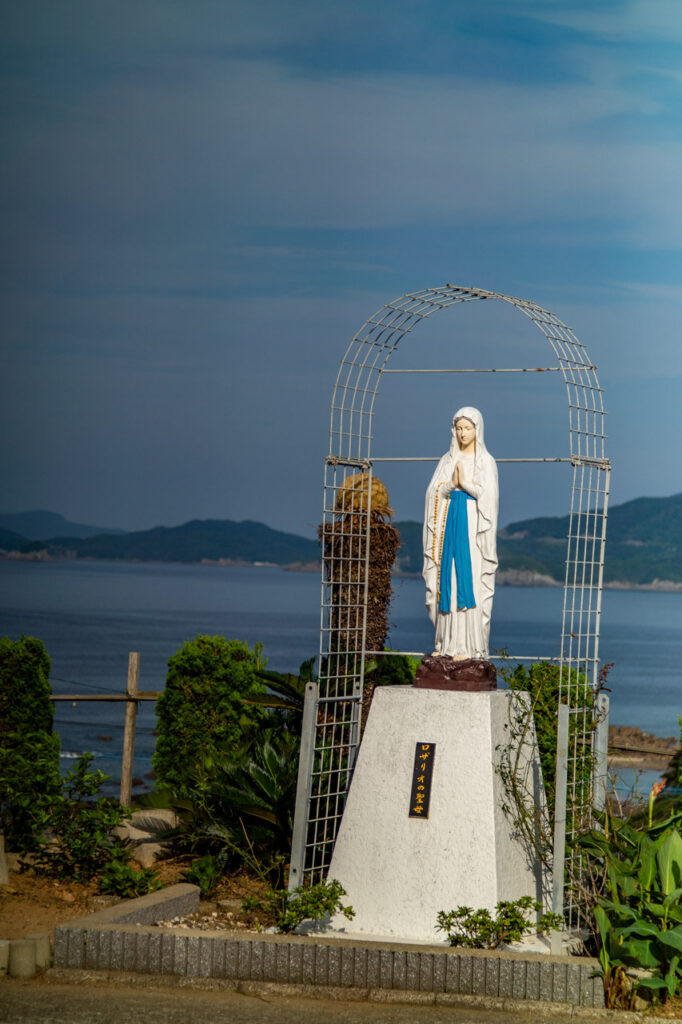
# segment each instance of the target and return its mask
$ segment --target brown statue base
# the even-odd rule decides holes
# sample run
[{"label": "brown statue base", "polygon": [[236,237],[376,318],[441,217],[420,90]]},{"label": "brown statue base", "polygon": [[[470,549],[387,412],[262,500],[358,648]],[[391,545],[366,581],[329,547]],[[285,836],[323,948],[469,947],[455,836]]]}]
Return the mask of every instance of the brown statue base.
[{"label": "brown statue base", "polygon": [[414,683],[414,687],[442,690],[473,692],[487,692],[497,690],[496,671],[495,666],[489,661],[472,659],[458,660],[448,657],[442,657],[430,655],[423,658],[418,669]]}]

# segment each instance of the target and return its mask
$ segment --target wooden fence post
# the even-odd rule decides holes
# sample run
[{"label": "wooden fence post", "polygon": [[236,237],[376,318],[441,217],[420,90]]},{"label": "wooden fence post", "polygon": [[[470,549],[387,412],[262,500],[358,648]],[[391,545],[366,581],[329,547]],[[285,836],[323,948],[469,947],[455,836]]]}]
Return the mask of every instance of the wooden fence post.
[{"label": "wooden fence post", "polygon": [[120,790],[120,803],[124,806],[130,806],[132,785],[136,721],[139,685],[139,652],[129,652],[129,658],[126,697],[126,703]]}]

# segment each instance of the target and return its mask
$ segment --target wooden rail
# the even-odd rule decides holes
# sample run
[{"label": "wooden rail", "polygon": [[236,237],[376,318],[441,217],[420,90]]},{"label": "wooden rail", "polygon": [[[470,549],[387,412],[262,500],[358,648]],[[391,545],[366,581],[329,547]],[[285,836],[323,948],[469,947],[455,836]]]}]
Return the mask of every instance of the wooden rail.
[{"label": "wooden rail", "polygon": [[119,803],[124,806],[130,806],[132,786],[137,708],[139,701],[154,701],[160,696],[162,691],[140,691],[139,686],[139,668],[140,656],[138,652],[129,652],[127,683],[125,694],[105,694],[97,695],[69,694],[51,695],[50,699],[54,702],[68,701],[75,703],[81,701],[126,702],[125,714]]}]

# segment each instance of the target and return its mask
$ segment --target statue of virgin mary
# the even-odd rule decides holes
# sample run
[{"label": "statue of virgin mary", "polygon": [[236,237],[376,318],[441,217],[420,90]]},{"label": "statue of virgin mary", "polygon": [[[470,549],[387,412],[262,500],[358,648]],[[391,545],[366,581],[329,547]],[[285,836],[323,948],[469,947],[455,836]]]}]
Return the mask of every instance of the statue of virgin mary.
[{"label": "statue of virgin mary", "polygon": [[474,407],[463,407],[453,416],[451,448],[440,460],[427,490],[423,533],[424,559],[423,575],[426,585],[426,603],[435,631],[434,655],[462,659],[487,660],[491,612],[497,565],[496,539],[498,511],[498,480],[496,463],[485,447],[483,416]]}]

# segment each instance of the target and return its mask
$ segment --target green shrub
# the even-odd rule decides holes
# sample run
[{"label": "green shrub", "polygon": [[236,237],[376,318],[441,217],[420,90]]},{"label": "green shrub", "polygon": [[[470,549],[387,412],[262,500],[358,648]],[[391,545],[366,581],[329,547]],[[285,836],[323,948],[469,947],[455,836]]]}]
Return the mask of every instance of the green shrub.
[{"label": "green shrub", "polygon": [[200,888],[202,897],[209,898],[217,889],[224,875],[228,860],[227,850],[225,848],[215,855],[208,853],[193,862],[183,876],[187,882]]},{"label": "green shrub", "polygon": [[[501,675],[514,693],[528,693],[534,722],[549,814],[553,821],[555,794],[556,755],[560,677],[558,665],[548,662],[538,662],[525,666],[519,663],[513,671],[501,669]],[[568,818],[571,823],[573,814],[579,814],[581,806],[591,802],[592,773],[594,765],[591,742],[594,723],[591,711],[594,705],[593,693],[584,676],[573,670],[564,667],[561,691],[572,709],[585,706],[587,710],[586,733],[582,731],[582,715],[569,715],[569,749],[574,760],[574,780],[569,797]],[[511,740],[517,740],[525,734],[528,718],[527,704],[519,704],[513,713]]]},{"label": "green shrub", "polygon": [[14,643],[8,638],[0,639],[0,817],[8,848],[23,854],[37,849],[43,822],[43,814],[60,788],[59,761],[59,738],[52,728],[54,712],[49,681],[50,659],[41,641],[35,638],[23,636]]},{"label": "green shrub", "polygon": [[186,878],[205,893],[216,887],[228,867],[244,864],[275,886],[281,883],[291,847],[300,739],[297,735],[283,728],[277,730],[263,728],[241,747],[231,753],[215,750],[210,765],[202,765],[199,774],[188,779],[192,797],[174,797],[172,793],[159,791],[140,800],[146,807],[156,803],[172,807],[181,819],[172,836],[177,851],[203,855],[191,865]]},{"label": "green shrub", "polygon": [[177,795],[192,797],[202,786],[202,778],[206,777],[216,750],[238,746],[245,735],[266,717],[265,712],[255,706],[246,704],[244,699],[265,692],[265,685],[256,675],[264,667],[261,645],[256,645],[253,652],[243,643],[218,636],[212,637],[199,635],[193,641],[189,641],[169,659],[165,691],[156,702],[157,728],[158,735],[153,760],[159,787],[172,789]]},{"label": "green shrub", "polygon": [[128,844],[116,836],[114,830],[131,816],[129,810],[120,806],[116,799],[98,796],[101,786],[109,778],[99,770],[91,771],[92,754],[86,754],[75,762],[74,768],[63,779],[61,792],[53,796],[49,808],[42,811],[41,830],[32,864],[36,871],[57,877],[86,881],[96,876],[113,860],[124,865],[131,858]]},{"label": "green shrub", "polygon": [[[543,905],[529,896],[525,896],[513,901],[502,901],[497,903],[495,917],[486,909],[475,910],[466,906],[459,906],[456,910],[438,912],[436,930],[446,931],[450,946],[483,949],[495,949],[502,945],[520,941],[524,934],[547,932],[554,928],[561,928],[563,924],[562,916],[548,912],[540,914]],[[536,919],[531,920],[534,914]]]},{"label": "green shrub", "polygon": [[299,886],[290,893],[283,888],[268,888],[262,900],[251,896],[242,901],[242,909],[244,913],[261,912],[273,920],[278,932],[286,934],[293,932],[304,920],[321,920],[340,912],[349,920],[355,916],[354,908],[344,906],[341,899],[347,893],[336,879],[307,886]]},{"label": "green shrub", "polygon": [[129,899],[145,895],[150,892],[158,890],[162,884],[157,872],[150,868],[134,869],[130,864],[115,860],[111,860],[105,867],[99,882],[99,891],[104,894],[117,896],[123,899]]},{"label": "green shrub", "polygon": [[419,657],[409,656],[387,651],[377,657],[377,665],[376,674],[373,681],[378,685],[413,685],[417,670],[421,661]]}]

